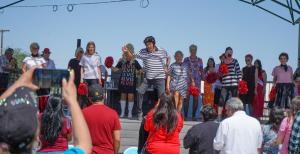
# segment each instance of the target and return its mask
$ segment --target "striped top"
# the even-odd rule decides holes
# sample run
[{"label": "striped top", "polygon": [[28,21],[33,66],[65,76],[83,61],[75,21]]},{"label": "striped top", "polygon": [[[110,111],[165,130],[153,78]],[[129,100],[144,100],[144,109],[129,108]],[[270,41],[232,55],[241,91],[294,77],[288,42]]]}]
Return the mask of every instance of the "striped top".
[{"label": "striped top", "polygon": [[230,86],[238,86],[238,82],[242,77],[242,75],[238,61],[235,59],[234,58],[230,64],[227,64],[228,68],[228,73],[222,77],[222,85],[223,87]]},{"label": "striped top", "polygon": [[149,51],[145,48],[144,48],[137,54],[135,54],[136,58],[141,59],[143,62],[144,68],[146,75],[146,79],[164,79],[166,75],[164,69],[166,61],[165,63],[164,59],[165,61],[169,56],[167,52],[163,49],[159,48],[157,48],[155,52],[147,52]]},{"label": "striped top", "polygon": [[183,63],[179,64],[175,62],[176,63],[171,64],[169,68],[168,73],[170,75],[171,79],[170,86],[170,90],[175,91],[179,91],[180,94],[185,98],[188,87],[189,69],[187,64],[185,63]]},{"label": "striped top", "polygon": [[172,63],[169,68],[169,73],[172,78],[172,79],[176,80],[181,79],[187,80],[188,79],[189,69],[187,63],[177,64],[179,63]]}]

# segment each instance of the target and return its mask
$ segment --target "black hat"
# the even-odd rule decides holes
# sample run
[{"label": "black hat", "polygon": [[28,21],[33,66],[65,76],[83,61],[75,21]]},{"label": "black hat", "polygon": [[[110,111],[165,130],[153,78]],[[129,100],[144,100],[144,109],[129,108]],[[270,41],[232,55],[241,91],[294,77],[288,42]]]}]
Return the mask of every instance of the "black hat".
[{"label": "black hat", "polygon": [[28,88],[22,87],[16,90],[12,95],[5,99],[0,100],[0,142],[7,144],[11,153],[17,153],[26,151],[31,149],[27,146],[31,144],[34,139],[38,125],[37,122],[37,101],[35,93]]},{"label": "black hat", "polygon": [[88,87],[88,97],[89,97],[93,100],[91,101],[96,101],[103,100],[103,92],[104,94],[103,89],[99,84],[94,84]]}]

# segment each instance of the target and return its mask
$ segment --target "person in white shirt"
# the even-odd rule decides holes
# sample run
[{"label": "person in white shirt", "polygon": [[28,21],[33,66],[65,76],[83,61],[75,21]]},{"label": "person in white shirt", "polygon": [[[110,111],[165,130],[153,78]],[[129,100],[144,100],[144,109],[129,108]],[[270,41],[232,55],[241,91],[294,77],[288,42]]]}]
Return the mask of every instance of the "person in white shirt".
[{"label": "person in white shirt", "polygon": [[261,127],[259,121],[254,118],[247,115],[243,110],[243,105],[242,101],[238,98],[232,98],[227,101],[226,106],[227,113],[229,117],[221,122],[216,135],[214,139],[214,149],[220,151],[220,154],[256,154],[261,153],[262,138],[263,139]]},{"label": "person in white shirt", "polygon": [[56,69],[56,67],[54,62],[51,58],[50,60],[50,56],[51,52],[49,48],[44,48],[42,55],[45,61],[46,61],[47,67],[45,68],[50,69]]},{"label": "person in white shirt", "polygon": [[102,61],[101,63],[101,58],[98,53],[95,52],[95,48],[96,48],[95,44],[93,41],[89,41],[91,42],[88,42],[86,48],[86,52],[81,59],[79,64],[81,67],[81,78],[80,83],[85,82],[90,86],[94,84],[102,84],[101,79],[101,68],[100,68]]},{"label": "person in white shirt", "polygon": [[46,62],[43,57],[42,58],[39,54],[39,50],[40,48],[38,44],[39,43],[33,42],[30,46],[31,56],[26,57],[23,61],[22,70],[23,74],[24,73],[31,68],[35,66],[38,68],[45,68],[47,67]]}]

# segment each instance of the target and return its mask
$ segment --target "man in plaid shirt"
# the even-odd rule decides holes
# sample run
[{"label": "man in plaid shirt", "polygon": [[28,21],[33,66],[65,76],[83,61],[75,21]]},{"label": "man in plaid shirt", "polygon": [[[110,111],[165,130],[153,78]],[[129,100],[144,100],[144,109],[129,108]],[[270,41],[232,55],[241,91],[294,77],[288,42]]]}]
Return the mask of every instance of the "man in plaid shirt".
[{"label": "man in plaid shirt", "polygon": [[288,150],[290,154],[299,154],[300,152],[300,109],[295,116],[294,122],[292,128],[291,134],[289,142]]}]

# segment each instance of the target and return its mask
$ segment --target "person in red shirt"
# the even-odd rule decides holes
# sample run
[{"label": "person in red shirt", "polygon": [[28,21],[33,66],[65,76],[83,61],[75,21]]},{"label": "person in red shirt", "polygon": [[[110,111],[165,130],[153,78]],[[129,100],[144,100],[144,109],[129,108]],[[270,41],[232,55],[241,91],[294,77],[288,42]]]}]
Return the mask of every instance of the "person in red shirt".
[{"label": "person in red shirt", "polygon": [[103,104],[103,92],[102,88],[99,84],[95,84],[89,87],[89,89],[88,96],[90,100],[94,104],[82,110],[89,129],[91,135],[93,148],[92,149],[92,154],[117,154],[119,150],[120,146],[120,132],[121,128],[118,116],[118,114],[112,109]]},{"label": "person in red shirt", "polygon": [[152,110],[147,114],[144,127],[145,131],[149,131],[149,135],[147,141],[144,146],[146,146],[146,152],[153,154],[180,154],[180,143],[179,136],[180,132],[183,127],[183,119],[181,113],[177,112],[174,98],[174,95],[162,94],[159,99],[158,105]]},{"label": "person in red shirt", "polygon": [[44,112],[39,116],[39,118],[41,122],[41,129],[40,133],[39,138],[41,144],[40,148],[37,153],[38,154],[42,154],[50,152],[63,153],[63,151],[67,150],[68,148],[68,141],[70,141],[72,137],[70,124],[67,119],[64,115],[63,110],[63,101],[61,97],[60,96],[52,95],[54,96],[50,96]]}]

